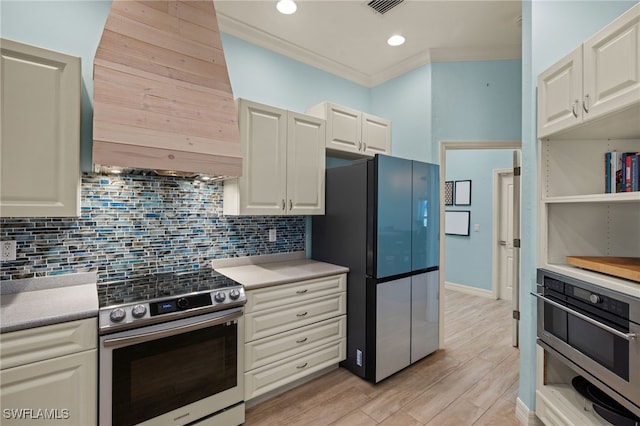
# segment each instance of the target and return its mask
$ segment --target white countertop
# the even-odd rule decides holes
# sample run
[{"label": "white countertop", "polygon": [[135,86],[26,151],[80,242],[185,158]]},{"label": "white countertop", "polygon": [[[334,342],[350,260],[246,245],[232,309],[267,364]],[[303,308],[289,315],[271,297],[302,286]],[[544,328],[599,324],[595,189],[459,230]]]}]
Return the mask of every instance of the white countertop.
[{"label": "white countertop", "polygon": [[299,259],[286,261],[253,264],[216,268],[216,271],[243,285],[247,290],[310,279],[345,273],[350,270],[346,267],[308,259]]},{"label": "white countertop", "polygon": [[5,281],[1,282],[0,309],[0,332],[2,333],[97,316],[99,307],[96,282],[97,278],[96,273],[80,273],[65,275],[19,280]]}]

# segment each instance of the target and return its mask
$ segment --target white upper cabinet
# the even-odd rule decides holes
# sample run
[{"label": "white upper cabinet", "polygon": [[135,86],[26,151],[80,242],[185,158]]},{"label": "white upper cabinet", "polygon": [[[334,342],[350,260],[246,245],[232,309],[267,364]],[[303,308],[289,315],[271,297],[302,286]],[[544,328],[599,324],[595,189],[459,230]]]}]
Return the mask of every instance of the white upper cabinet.
[{"label": "white upper cabinet", "polygon": [[72,217],[80,215],[80,191],[81,185],[80,152],[81,63],[79,58],[7,40],[1,39],[1,88],[2,116],[0,158],[1,165],[0,192],[0,216],[5,217]]},{"label": "white upper cabinet", "polygon": [[338,157],[353,158],[371,157],[378,153],[391,155],[391,124],[389,120],[358,111],[353,109],[327,102],[308,108],[307,113],[326,119],[327,127],[326,145],[327,153]]},{"label": "white upper cabinet", "polygon": [[640,7],[633,7],[568,55],[541,74],[538,79],[538,137],[545,137],[571,128],[580,123],[596,119],[615,111],[619,111],[637,104],[640,96]]},{"label": "white upper cabinet", "polygon": [[240,135],[244,159],[242,177],[224,181],[224,200],[223,213],[230,215],[301,215],[324,214],[325,130],[324,120],[249,101],[244,99],[238,99]]},{"label": "white upper cabinet", "polygon": [[538,79],[538,136],[541,137],[572,126],[582,120],[581,102],[582,96],[582,47],[579,47],[541,74]]},{"label": "white upper cabinet", "polygon": [[584,43],[583,48],[583,75],[584,105],[585,117],[592,119],[606,114],[612,111],[622,109],[638,101],[640,97],[640,7],[635,7]]}]

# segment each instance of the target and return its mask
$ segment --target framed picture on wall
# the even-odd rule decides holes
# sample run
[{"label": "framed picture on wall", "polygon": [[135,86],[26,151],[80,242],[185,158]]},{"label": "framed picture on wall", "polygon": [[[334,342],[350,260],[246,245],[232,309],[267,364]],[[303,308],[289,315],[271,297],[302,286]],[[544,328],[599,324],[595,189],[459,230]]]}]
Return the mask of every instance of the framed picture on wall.
[{"label": "framed picture on wall", "polygon": [[454,182],[452,181],[446,181],[445,184],[444,200],[446,201],[443,203],[447,206],[453,205],[454,191]]},{"label": "framed picture on wall", "polygon": [[471,205],[471,180],[462,180],[460,181],[455,181],[454,196],[455,201],[454,205],[460,205],[464,206]]},{"label": "framed picture on wall", "polygon": [[451,235],[470,236],[470,211],[445,211],[445,235]]}]

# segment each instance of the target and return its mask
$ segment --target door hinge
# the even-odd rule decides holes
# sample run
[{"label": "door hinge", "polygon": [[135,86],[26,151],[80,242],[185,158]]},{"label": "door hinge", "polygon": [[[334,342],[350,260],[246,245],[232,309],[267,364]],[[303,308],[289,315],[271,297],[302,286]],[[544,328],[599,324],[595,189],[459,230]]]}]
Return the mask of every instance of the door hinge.
[{"label": "door hinge", "polygon": [[521,246],[521,240],[519,239],[514,239],[513,242],[513,247],[516,248],[520,248]]},{"label": "door hinge", "polygon": [[514,176],[521,176],[521,167],[519,166],[513,168],[513,172]]},{"label": "door hinge", "polygon": [[514,310],[512,313],[513,319],[518,320],[519,322],[520,318],[520,311]]}]

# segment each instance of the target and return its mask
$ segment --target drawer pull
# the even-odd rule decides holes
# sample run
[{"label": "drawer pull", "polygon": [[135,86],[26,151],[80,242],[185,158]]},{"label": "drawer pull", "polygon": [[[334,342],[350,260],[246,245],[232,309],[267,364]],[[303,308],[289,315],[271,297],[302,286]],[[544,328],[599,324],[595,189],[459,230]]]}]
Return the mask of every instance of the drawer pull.
[{"label": "drawer pull", "polygon": [[307,289],[303,289],[305,290],[299,290],[295,292],[298,294],[303,294],[307,292],[309,290]]},{"label": "drawer pull", "polygon": [[297,340],[296,339],[296,343],[303,343],[307,341],[308,340],[305,336],[305,338]]},{"label": "drawer pull", "polygon": [[301,369],[306,367],[308,364],[306,361],[305,363],[296,367],[297,369]]},{"label": "drawer pull", "polygon": [[297,314],[295,315],[298,317],[303,317],[307,315],[308,313],[306,310],[305,312]]}]

